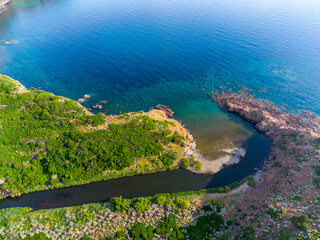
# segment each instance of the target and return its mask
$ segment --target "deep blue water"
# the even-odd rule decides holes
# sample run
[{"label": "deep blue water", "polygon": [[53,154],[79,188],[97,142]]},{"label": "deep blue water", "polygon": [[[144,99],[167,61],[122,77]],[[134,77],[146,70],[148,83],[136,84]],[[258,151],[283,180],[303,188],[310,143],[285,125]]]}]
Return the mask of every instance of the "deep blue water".
[{"label": "deep blue water", "polygon": [[[236,90],[241,86],[247,87],[260,97],[269,99],[296,112],[303,108],[320,114],[320,2],[316,0],[236,0],[140,0],[48,0],[20,1],[16,0],[10,5],[10,10],[0,16],[0,72],[9,75],[18,80],[28,87],[37,87],[61,95],[76,99],[87,93],[93,96],[84,106],[90,107],[100,100],[109,100],[103,112],[110,114],[147,109],[160,103],[168,106],[176,112],[175,116],[183,121],[196,138],[204,154],[215,155],[211,150],[205,150],[205,146],[227,145],[248,138],[252,133],[241,123],[219,110],[215,104],[210,103],[208,92],[218,90],[220,86]],[[8,45],[3,42],[15,40],[13,44]]]}]

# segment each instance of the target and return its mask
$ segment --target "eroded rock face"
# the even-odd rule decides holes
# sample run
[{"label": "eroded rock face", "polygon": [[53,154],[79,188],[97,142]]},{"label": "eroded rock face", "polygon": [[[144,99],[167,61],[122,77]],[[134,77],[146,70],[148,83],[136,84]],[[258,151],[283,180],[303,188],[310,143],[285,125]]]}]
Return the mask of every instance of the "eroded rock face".
[{"label": "eroded rock face", "polygon": [[159,104],[154,108],[157,109],[164,111],[167,117],[172,117],[174,113],[172,110],[164,105]]}]

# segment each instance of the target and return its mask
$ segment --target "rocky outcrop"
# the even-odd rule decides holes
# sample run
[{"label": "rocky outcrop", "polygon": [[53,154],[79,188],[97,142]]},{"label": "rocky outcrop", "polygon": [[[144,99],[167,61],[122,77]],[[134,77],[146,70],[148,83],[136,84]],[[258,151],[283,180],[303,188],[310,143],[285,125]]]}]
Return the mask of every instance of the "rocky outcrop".
[{"label": "rocky outcrop", "polygon": [[269,137],[293,131],[304,132],[311,132],[315,133],[320,132],[320,122],[317,116],[305,111],[303,116],[296,116],[282,111],[275,105],[265,100],[255,99],[253,95],[249,94],[243,89],[236,93],[231,94],[221,93],[212,94],[212,100],[220,104],[220,107],[230,112],[235,113],[247,120],[253,123],[257,130],[266,133]]},{"label": "rocky outcrop", "polygon": [[[239,209],[243,212],[251,212],[252,217],[266,206],[272,206],[279,211],[285,212],[285,216],[280,220],[273,224],[283,227],[283,222],[289,222],[292,215],[310,214],[310,209],[312,209],[312,213],[320,215],[320,209],[317,204],[319,195],[318,190],[313,183],[313,179],[319,178],[314,171],[314,166],[320,165],[320,148],[314,145],[320,138],[320,122],[318,117],[304,110],[300,116],[291,114],[284,111],[274,104],[262,99],[256,99],[254,95],[248,94],[244,88],[237,93],[228,94],[224,92],[212,94],[212,100],[219,104],[219,106],[229,112],[234,113],[251,122],[256,129],[266,134],[272,141],[269,158],[265,162],[263,169],[255,180],[254,186],[247,191],[243,200],[238,203],[235,209]],[[260,234],[266,230],[264,226],[268,224],[268,217],[261,216],[259,220],[262,224],[255,226],[255,234]],[[252,222],[247,220],[239,219],[243,225],[252,226]],[[299,203],[291,200],[297,195],[303,196],[303,198]],[[250,206],[255,206],[255,210],[250,210]],[[309,239],[304,236],[303,239]]]},{"label": "rocky outcrop", "polygon": [[8,6],[7,8],[7,4],[11,1],[10,0],[6,0],[1,2],[0,3],[0,14],[7,10]]},{"label": "rocky outcrop", "polygon": [[164,105],[159,104],[154,108],[156,109],[164,111],[167,117],[172,117],[174,113],[171,109]]},{"label": "rocky outcrop", "polygon": [[84,103],[85,102],[90,98],[91,98],[91,96],[87,94],[86,93],[83,97],[78,99],[77,101],[80,103]]}]

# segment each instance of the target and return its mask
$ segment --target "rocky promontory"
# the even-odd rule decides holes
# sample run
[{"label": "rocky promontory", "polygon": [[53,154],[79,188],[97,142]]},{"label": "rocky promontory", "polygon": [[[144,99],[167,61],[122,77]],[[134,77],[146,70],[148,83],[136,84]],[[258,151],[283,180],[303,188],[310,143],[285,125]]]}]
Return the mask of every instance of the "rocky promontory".
[{"label": "rocky promontory", "polygon": [[[313,234],[317,234],[320,226],[320,210],[319,206],[320,198],[319,192],[320,182],[320,158],[319,154],[320,146],[320,122],[318,117],[309,112],[303,111],[300,116],[285,112],[276,105],[266,100],[258,99],[247,93],[246,89],[242,89],[237,93],[228,94],[223,92],[212,94],[212,100],[220,105],[222,109],[240,116],[253,124],[256,129],[266,134],[272,141],[269,158],[265,162],[262,172],[255,176],[255,181],[250,184],[251,188],[243,195],[225,199],[226,203],[234,209],[238,209],[236,213],[232,209],[230,215],[237,218],[241,223],[254,228],[256,234],[266,236],[270,239],[280,239],[277,237],[287,231],[290,237],[281,239],[290,239],[291,234],[299,233],[300,239],[319,239],[309,237]],[[245,216],[238,213],[244,212]]]}]

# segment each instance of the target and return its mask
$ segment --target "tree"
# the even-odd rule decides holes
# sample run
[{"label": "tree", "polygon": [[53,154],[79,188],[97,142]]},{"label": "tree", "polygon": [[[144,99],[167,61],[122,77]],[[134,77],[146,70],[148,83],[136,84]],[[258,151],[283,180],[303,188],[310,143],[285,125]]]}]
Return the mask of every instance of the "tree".
[{"label": "tree", "polygon": [[154,228],[151,226],[146,227],[146,225],[145,223],[137,222],[136,224],[135,222],[129,231],[129,235],[130,235],[132,239],[137,240],[152,240],[154,237],[154,232],[153,234]]},{"label": "tree", "polygon": [[148,198],[140,197],[139,197],[134,205],[135,210],[139,213],[141,213],[147,210],[148,209],[151,202],[150,201]]}]

